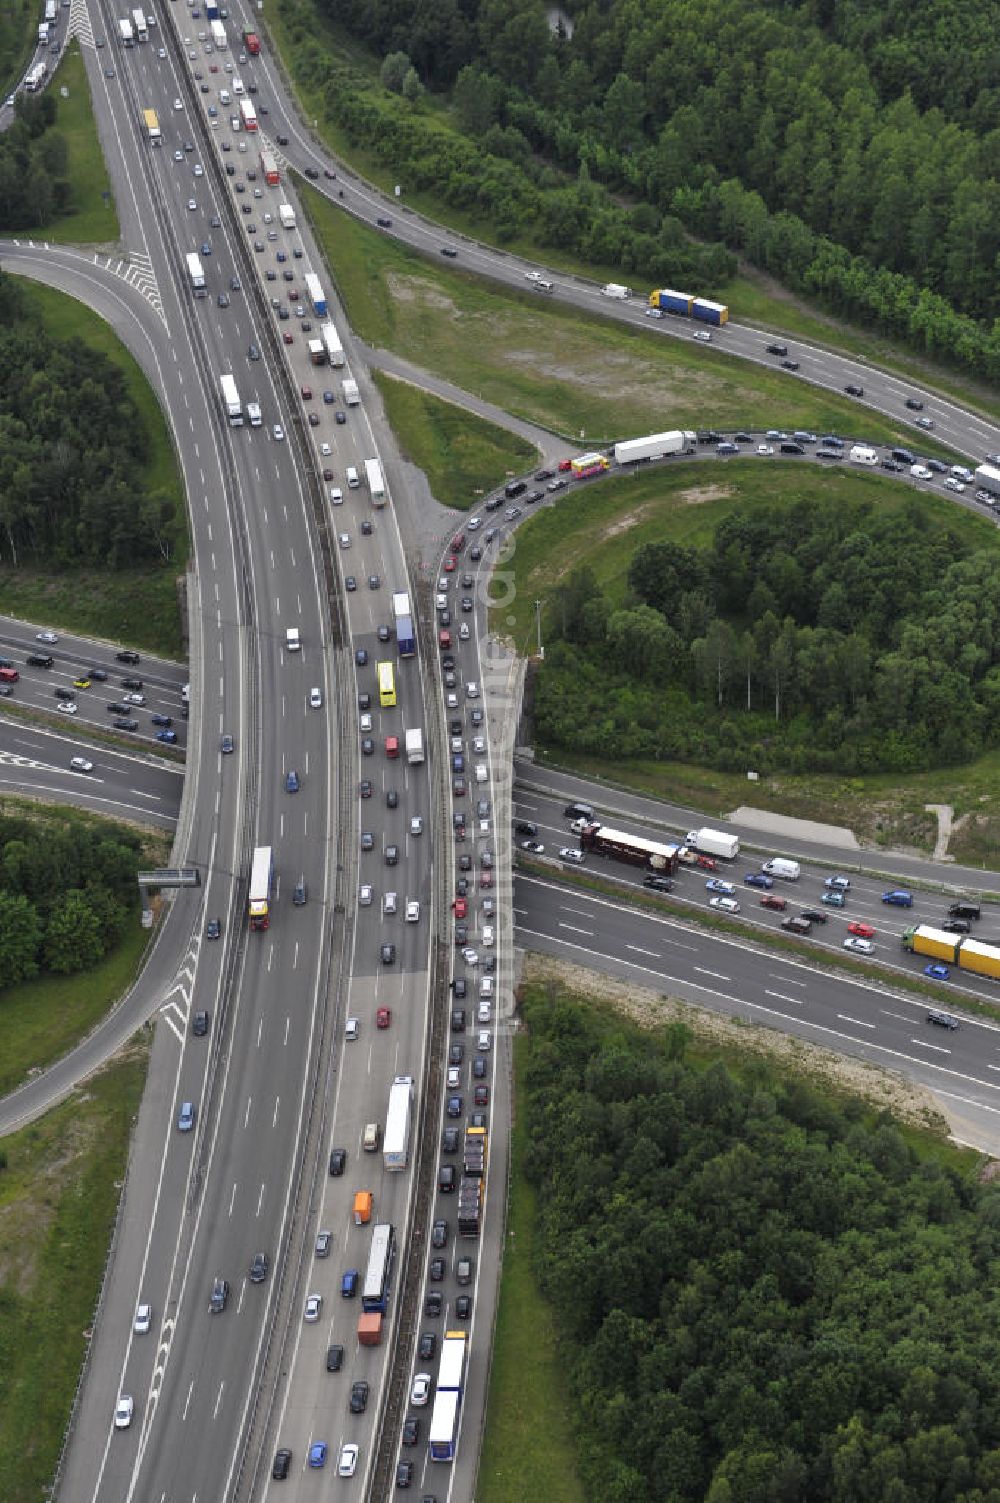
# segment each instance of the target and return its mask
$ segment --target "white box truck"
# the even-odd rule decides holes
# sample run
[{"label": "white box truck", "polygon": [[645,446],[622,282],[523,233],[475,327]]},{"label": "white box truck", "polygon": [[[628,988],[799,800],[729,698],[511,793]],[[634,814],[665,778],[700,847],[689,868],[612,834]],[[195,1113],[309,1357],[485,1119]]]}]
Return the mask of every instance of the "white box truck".
[{"label": "white box truck", "polygon": [[357,383],[352,379],[347,379],[342,382],[342,391],[345,402],[347,406],[359,405],[360,401],[360,396]]},{"label": "white box truck", "polygon": [[738,836],[707,828],[687,832],[684,843],[700,853],[732,860],[738,855],[740,848],[740,841]]},{"label": "white box truck", "polygon": [[419,765],[425,761],[422,728],[412,728],[405,731],[405,746],[407,761],[409,765]]},{"label": "white box truck", "polygon": [[601,290],[602,295],[608,298],[616,300],[625,300],[631,297],[631,289],[621,284],[607,283]]},{"label": "white box truck", "polygon": [[668,455],[697,452],[697,434],[688,430],[672,430],[662,433],[617,443],[614,448],[614,460],[619,465],[657,459]]},{"label": "white box truck", "polygon": [[296,226],[296,219],[295,212],[292,206],[286,203],[281,203],[278,208],[279,218],[282,227],[286,229],[294,229]]},{"label": "white box truck", "polygon": [[982,464],[974,472],[974,482],[978,489],[994,496],[1000,497],[1000,468],[986,464]]}]

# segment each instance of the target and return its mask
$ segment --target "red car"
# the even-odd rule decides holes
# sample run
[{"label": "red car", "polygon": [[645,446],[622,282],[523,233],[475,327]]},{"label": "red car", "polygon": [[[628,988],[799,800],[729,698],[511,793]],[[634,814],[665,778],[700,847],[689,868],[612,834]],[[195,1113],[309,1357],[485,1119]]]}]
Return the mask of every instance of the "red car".
[{"label": "red car", "polygon": [[305,400],[311,400],[313,395],[312,388],[307,385],[302,385],[300,388],[301,397]]},{"label": "red car", "polygon": [[290,345],[294,342],[291,334],[287,332],[283,334],[283,340],[286,345]]},{"label": "red car", "polygon": [[855,921],[849,924],[847,930],[848,934],[867,939],[873,939],[876,933],[875,928],[867,923]]},{"label": "red car", "polygon": [[718,871],[718,866],[716,860],[709,856],[698,854],[695,859],[695,865],[700,869],[714,873]]},{"label": "red car", "polygon": [[485,870],[480,873],[479,883],[480,889],[485,889],[492,888],[493,884],[493,875],[491,870]]},{"label": "red car", "polygon": [[474,1095],[474,1103],[476,1107],[484,1107],[488,1105],[489,1099],[489,1087],[485,1084],[479,1084],[475,1086]]},{"label": "red car", "polygon": [[454,915],[457,920],[466,919],[468,910],[466,898],[455,898],[453,905]]},{"label": "red car", "polygon": [[455,570],[457,561],[453,555],[449,555],[444,562],[443,568],[445,573],[449,573]]},{"label": "red car", "polygon": [[450,549],[453,554],[457,554],[461,552],[465,545],[466,540],[464,533],[458,533],[451,539]]},{"label": "red car", "polygon": [[760,901],[760,905],[766,908],[783,912],[787,907],[787,900],[785,897],[768,893],[761,897]]},{"label": "red car", "polygon": [[381,1007],[377,1009],[376,1020],[377,1029],[382,1030],[388,1029],[391,1024],[391,1010],[387,1007]]}]

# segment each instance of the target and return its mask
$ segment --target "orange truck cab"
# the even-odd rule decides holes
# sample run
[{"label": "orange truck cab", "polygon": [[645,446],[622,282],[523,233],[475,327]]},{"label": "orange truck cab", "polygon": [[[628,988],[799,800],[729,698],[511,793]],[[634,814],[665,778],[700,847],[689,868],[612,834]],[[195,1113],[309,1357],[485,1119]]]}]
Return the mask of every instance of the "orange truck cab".
[{"label": "orange truck cab", "polygon": [[371,1219],[373,1204],[373,1196],[371,1191],[357,1191],[354,1198],[353,1215],[355,1224],[359,1226],[369,1223]]}]

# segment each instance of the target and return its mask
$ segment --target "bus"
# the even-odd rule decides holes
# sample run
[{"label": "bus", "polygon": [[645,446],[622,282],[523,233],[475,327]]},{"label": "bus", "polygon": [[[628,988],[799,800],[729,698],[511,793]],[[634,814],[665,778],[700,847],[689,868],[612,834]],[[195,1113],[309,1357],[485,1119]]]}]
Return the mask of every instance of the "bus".
[{"label": "bus", "polygon": [[455,1454],[460,1410],[464,1384],[466,1357],[466,1332],[453,1330],[446,1333],[442,1345],[442,1351],[429,1435],[429,1454],[432,1461],[453,1461]]},{"label": "bus", "polygon": [[144,109],[143,114],[144,125],[147,138],[152,145],[162,145],[162,136],[156,111],[152,109]]},{"label": "bus", "polygon": [[396,1241],[394,1229],[391,1224],[384,1223],[375,1225],[373,1230],[371,1248],[362,1291],[362,1307],[365,1312],[386,1314],[391,1287],[396,1250]]},{"label": "bus", "polygon": [[240,100],[240,112],[244,128],[248,131],[256,131],[258,127],[256,112],[251,100],[245,97]]},{"label": "bus", "polygon": [[386,661],[378,663],[377,670],[380,706],[384,708],[396,707],[396,695],[393,663]]},{"label": "bus", "polygon": [[273,876],[273,864],[272,847],[261,847],[254,850],[249,890],[248,907],[250,930],[266,930],[269,926],[269,906]]},{"label": "bus", "polygon": [[189,279],[193,295],[197,298],[202,298],[207,295],[204,271],[200,258],[197,253],[187,253],[186,260]]},{"label": "bus", "polygon": [[385,486],[380,465],[376,459],[367,459],[365,463],[366,478],[373,505],[379,507],[384,505],[386,497]]},{"label": "bus", "polygon": [[232,373],[221,375],[220,380],[223,401],[228,421],[231,426],[243,426],[243,412],[235,381]]}]

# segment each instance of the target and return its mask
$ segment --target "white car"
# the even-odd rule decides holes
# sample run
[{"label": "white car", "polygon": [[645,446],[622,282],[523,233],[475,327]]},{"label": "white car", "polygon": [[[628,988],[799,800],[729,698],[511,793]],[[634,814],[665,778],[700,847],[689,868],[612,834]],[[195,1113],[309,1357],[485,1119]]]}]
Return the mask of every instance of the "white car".
[{"label": "white car", "polygon": [[201,164],[195,163],[193,169],[193,175],[196,177],[202,177],[204,174],[204,170]]},{"label": "white car", "polygon": [[359,891],[359,906],[371,906],[373,899],[373,889],[371,884],[362,884]]},{"label": "white car", "polygon": [[946,489],[960,494],[965,492],[966,485],[953,476],[948,475],[945,479],[943,483]]},{"label": "white car", "polygon": [[56,712],[72,716],[78,714],[78,705],[73,701],[60,701],[56,706]]},{"label": "white car", "polygon": [[712,897],[709,901],[711,906],[728,913],[740,913],[740,904],[735,898],[727,897]]},{"label": "white car", "polygon": [[363,733],[370,733],[372,730],[372,716],[370,712],[363,712],[360,716],[360,731]]},{"label": "white car", "polygon": [[122,696],[123,702],[129,705],[143,707],[145,706],[145,699],[143,694],[136,692],[129,692]]},{"label": "white car", "polygon": [[164,60],[166,57],[166,49],[162,47],[158,49],[157,55],[159,60]]},{"label": "white car", "polygon": [[272,429],[274,441],[283,441],[285,437],[283,427],[279,424],[275,424]]},{"label": "white car", "polygon": [[459,704],[457,694],[452,691],[447,693],[446,698],[446,708],[450,710],[457,709]]},{"label": "white car", "polygon": [[446,1089],[455,1090],[459,1088],[461,1077],[461,1068],[457,1066],[452,1066],[448,1068],[446,1078]]},{"label": "white car", "polygon": [[494,930],[493,926],[485,925],[482,930],[482,943],[485,948],[491,948],[494,944]]},{"label": "white car", "polygon": [[411,1389],[410,1401],[415,1407],[424,1406],[428,1403],[431,1385],[430,1375],[426,1373],[418,1373],[414,1377]]},{"label": "white car", "polygon": [[471,633],[468,623],[462,622],[459,629],[459,639],[462,641],[466,641],[470,640]]},{"label": "white car", "polygon": [[320,445],[320,454],[325,457],[328,457],[332,455],[332,448],[329,442],[322,442]]},{"label": "white car", "polygon": [[316,709],[321,708],[323,703],[321,691],[319,687],[311,687],[309,698],[310,707]]},{"label": "white car", "polygon": [[360,1029],[359,1021],[357,1017],[347,1017],[345,1028],[345,1039],[348,1041],[357,1041]]},{"label": "white car", "polygon": [[319,1320],[322,1308],[323,1300],[323,1295],[316,1293],[308,1295],[306,1302],[304,1312],[304,1320],[308,1323],[314,1323]]},{"label": "white car", "polygon": [[873,946],[872,942],[862,937],[854,936],[849,936],[843,940],[843,948],[855,952],[862,954],[869,955],[873,953]]},{"label": "white car", "polygon": [[48,645],[53,645],[57,643],[59,639],[56,633],[49,631],[36,632],[36,640]]},{"label": "white car", "polygon": [[912,477],[922,480],[928,480],[932,479],[932,472],[925,466],[918,463],[910,466],[910,473]]},{"label": "white car", "polygon": [[488,1001],[479,1001],[477,1009],[477,1023],[488,1025],[491,1023],[491,1003]]},{"label": "white car", "polygon": [[174,153],[174,158],[175,162],[182,162],[184,158],[184,153],[180,149],[176,149]]},{"label": "white car", "polygon": [[418,816],[413,816],[410,821],[410,832],[411,836],[421,836],[423,829],[422,817]]},{"label": "white car", "polygon": [[773,456],[774,450],[772,445],[763,443],[757,445],[756,450],[757,455],[765,457],[769,456]]},{"label": "white car", "polygon": [[125,1429],[130,1427],[134,1410],[134,1401],[131,1395],[120,1395],[114,1413],[114,1425],[116,1429]]},{"label": "white car", "polygon": [[175,98],[173,102],[173,109],[178,112],[182,110],[183,106],[182,102],[179,98]]},{"label": "white car", "polygon": [[147,1334],[151,1328],[152,1318],[152,1307],[148,1304],[142,1303],[137,1306],[133,1328],[136,1334]]},{"label": "white car", "polygon": [[76,756],[71,759],[70,767],[73,770],[86,773],[92,772],[94,766],[93,762],[82,756]]},{"label": "white car", "polygon": [[332,487],[330,493],[330,500],[332,505],[343,505],[343,490],[339,487]]},{"label": "white car", "polygon": [[349,533],[341,533],[339,536],[339,545],[342,550],[348,550],[351,546],[351,541]]},{"label": "white car", "polygon": [[564,861],[576,864],[582,863],[584,859],[584,853],[580,850],[576,848],[562,847],[559,851],[560,858]]},{"label": "white car", "polygon": [[479,697],[479,688],[477,682],[471,681],[466,684],[466,690],[467,698],[474,699]]},{"label": "white car", "polygon": [[420,915],[420,904],[418,900],[414,899],[409,899],[406,904],[405,921],[409,923],[415,923],[419,921]]},{"label": "white car", "polygon": [[358,1461],[359,1449],[357,1443],[344,1443],[341,1448],[338,1465],[338,1476],[346,1478],[352,1477],[355,1473]]},{"label": "white car", "polygon": [[478,952],[470,947],[466,947],[462,951],[463,958],[469,967],[474,967],[478,966],[479,957]]},{"label": "white car", "polygon": [[486,750],[485,738],[482,736],[475,736],[472,742],[472,749],[474,754],[484,755]]},{"label": "white car", "polygon": [[197,204],[196,200],[192,198],[188,200],[187,206],[188,212],[196,212],[197,208]]},{"label": "white car", "polygon": [[466,525],[467,531],[474,531],[479,529],[483,523],[479,516],[473,516],[468,521]]},{"label": "white car", "polygon": [[710,332],[706,330],[694,332],[693,338],[697,341],[704,342],[711,342],[712,336]]}]

